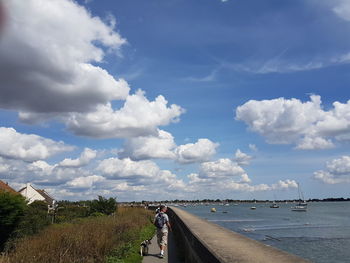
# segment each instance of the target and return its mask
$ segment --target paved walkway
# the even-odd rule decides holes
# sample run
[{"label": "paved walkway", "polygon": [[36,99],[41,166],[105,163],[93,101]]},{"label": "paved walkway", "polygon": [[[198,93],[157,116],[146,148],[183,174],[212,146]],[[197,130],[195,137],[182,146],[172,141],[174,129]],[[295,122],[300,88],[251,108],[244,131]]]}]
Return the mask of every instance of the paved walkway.
[{"label": "paved walkway", "polygon": [[151,241],[152,243],[149,247],[149,254],[148,256],[144,256],[142,263],[181,263],[183,262],[179,261],[176,247],[174,239],[173,234],[172,232],[169,232],[168,239],[168,245],[164,255],[164,258],[159,258],[158,255],[160,252],[157,242],[156,236],[153,237]]}]

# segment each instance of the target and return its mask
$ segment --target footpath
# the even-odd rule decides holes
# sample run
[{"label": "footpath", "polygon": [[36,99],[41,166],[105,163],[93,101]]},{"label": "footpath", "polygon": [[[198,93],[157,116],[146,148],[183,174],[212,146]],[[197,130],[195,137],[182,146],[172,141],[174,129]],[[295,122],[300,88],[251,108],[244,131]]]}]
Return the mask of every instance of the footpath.
[{"label": "footpath", "polygon": [[169,232],[168,237],[168,245],[166,248],[165,255],[164,253],[164,258],[159,258],[158,256],[160,251],[157,243],[157,239],[155,235],[151,240],[151,244],[149,247],[149,253],[148,255],[143,257],[143,259],[142,263],[184,263],[178,259],[178,252],[175,243],[174,237],[172,232]]}]

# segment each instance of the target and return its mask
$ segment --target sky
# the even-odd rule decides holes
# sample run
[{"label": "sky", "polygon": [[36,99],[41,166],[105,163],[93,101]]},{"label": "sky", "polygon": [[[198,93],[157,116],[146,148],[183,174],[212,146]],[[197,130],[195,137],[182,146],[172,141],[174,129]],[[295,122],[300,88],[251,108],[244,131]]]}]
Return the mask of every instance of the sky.
[{"label": "sky", "polygon": [[100,195],[123,201],[193,199],[298,199],[298,183],[306,198],[350,197],[350,0],[113,0],[0,0],[0,179],[17,190],[29,182],[36,188],[44,189],[58,200],[82,200],[93,199]]}]

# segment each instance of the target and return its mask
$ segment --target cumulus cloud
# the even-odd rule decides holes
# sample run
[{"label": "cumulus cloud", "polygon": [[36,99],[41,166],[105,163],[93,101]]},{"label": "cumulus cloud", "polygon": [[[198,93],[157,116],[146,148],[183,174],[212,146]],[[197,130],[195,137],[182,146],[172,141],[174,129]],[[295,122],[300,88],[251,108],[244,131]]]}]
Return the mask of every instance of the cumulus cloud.
[{"label": "cumulus cloud", "polygon": [[37,161],[27,165],[26,169],[31,172],[27,179],[37,184],[42,185],[50,185],[54,186],[63,185],[75,178],[90,176],[91,172],[83,169],[79,167],[63,167],[57,164],[50,164],[44,161]]},{"label": "cumulus cloud", "polygon": [[114,29],[115,23],[104,23],[100,18],[92,16],[85,8],[70,0],[30,0],[26,1],[14,0],[5,2],[8,18],[0,46],[0,77],[2,81],[0,91],[0,107],[4,108],[36,113],[82,112],[94,109],[97,105],[106,103],[111,100],[118,100],[127,98],[129,90],[128,84],[123,80],[117,80],[106,71],[92,63],[102,62],[105,55],[105,48],[111,51],[118,50],[126,41]]},{"label": "cumulus cloud", "polygon": [[219,178],[228,177],[241,176],[245,173],[244,169],[235,162],[234,162],[229,159],[218,159],[220,160],[209,162],[205,162],[200,165],[200,174],[199,172],[200,177],[205,178]]},{"label": "cumulus cloud", "polygon": [[195,143],[191,143],[179,146],[175,149],[176,159],[179,163],[187,163],[204,162],[210,160],[210,158],[216,153],[216,149],[219,145],[220,144],[216,143],[213,142],[208,139],[202,139],[204,138],[200,139]]},{"label": "cumulus cloud", "polygon": [[180,115],[185,112],[180,106],[173,104],[168,107],[168,103],[164,97],[160,95],[153,101],[148,101],[143,91],[139,90],[134,94],[127,97],[124,106],[118,110],[113,110],[113,109],[110,103],[98,106],[97,111],[86,113],[71,113],[69,117],[64,120],[69,130],[78,135],[100,138],[111,138],[120,137],[124,138],[151,135],[157,134],[157,127],[167,125],[172,122],[177,122]]},{"label": "cumulus cloud", "polygon": [[335,141],[341,141],[349,138],[350,130],[350,100],[347,103],[333,102],[333,108],[327,111],[322,109],[320,96],[312,95],[310,101],[304,102],[297,99],[287,99],[281,98],[261,101],[251,100],[236,108],[236,119],[245,122],[252,131],[256,132],[265,137],[268,143],[281,144],[295,144],[297,149],[325,149],[335,147]]},{"label": "cumulus cloud", "polygon": [[187,188],[195,192],[200,193],[204,193],[210,191],[213,189],[220,189],[220,191],[226,191],[249,192],[265,191],[280,190],[287,190],[291,188],[297,188],[297,183],[293,180],[280,180],[276,183],[270,185],[266,184],[262,184],[254,185],[250,179],[247,174],[242,171],[228,173],[224,173],[226,176],[221,175],[208,177],[209,176],[203,176],[203,170],[201,174],[193,173],[187,176],[189,179],[189,185],[192,186]]},{"label": "cumulus cloud", "polygon": [[122,151],[118,153],[121,158],[129,157],[133,160],[142,160],[155,158],[162,159],[171,159],[183,164],[195,163],[199,163],[207,161],[216,153],[216,148],[220,145],[207,139],[200,139],[195,143],[190,143],[183,145],[177,146],[174,141],[174,137],[168,132],[159,129],[157,136],[146,136],[131,138],[127,140]]},{"label": "cumulus cloud", "polygon": [[176,175],[167,170],[161,170],[156,163],[148,160],[144,161],[134,161],[129,158],[122,159],[114,158],[110,158],[104,160],[100,162],[96,170],[100,172],[104,176],[109,179],[116,180],[123,180],[127,179],[129,184],[134,185],[151,185],[155,186],[161,184],[168,189],[178,189],[186,187],[182,180],[177,179]]},{"label": "cumulus cloud", "polygon": [[332,160],[332,161],[326,163],[326,169],[317,171],[314,174],[314,178],[315,178],[324,182],[328,184],[349,183],[350,183],[350,156],[342,156],[341,158]]},{"label": "cumulus cloud", "polygon": [[90,175],[92,176],[80,177],[74,178],[74,179],[66,183],[68,187],[77,188],[91,188],[96,182],[100,182],[105,181],[105,178],[101,176],[94,175]]},{"label": "cumulus cloud", "polygon": [[251,162],[250,161],[253,157],[247,154],[240,151],[240,149],[237,149],[236,154],[235,152],[235,156],[233,160],[239,165],[247,165]]},{"label": "cumulus cloud", "polygon": [[59,163],[59,166],[66,167],[79,167],[87,165],[92,160],[96,157],[97,153],[97,151],[87,148],[86,147],[78,159],[73,159],[67,158],[65,159]]},{"label": "cumulus cloud", "polygon": [[167,132],[162,130],[158,130],[158,136],[153,136],[137,137],[128,139],[125,144],[122,151],[119,154],[120,157],[129,157],[133,160],[140,160],[156,158],[165,159],[174,159],[175,155],[173,151],[176,146],[175,141],[174,143],[174,138],[171,134]]},{"label": "cumulus cloud", "polygon": [[18,132],[12,128],[0,127],[0,156],[8,158],[16,159],[20,159],[26,161],[33,161],[46,159],[56,154],[64,152],[73,150],[73,147],[65,144],[62,142],[58,142],[32,134],[23,134]]},{"label": "cumulus cloud", "polygon": [[[106,54],[118,53],[120,48],[127,42],[115,29],[116,22],[113,16],[108,16],[105,22],[89,13],[86,8],[73,1],[67,0],[30,0],[23,2],[19,0],[5,2],[8,19],[0,44],[0,108],[18,111],[20,120],[32,124],[53,119],[64,123],[69,130],[77,135],[98,138],[129,138],[133,137],[155,135],[159,126],[164,126],[177,121],[184,110],[179,105],[169,105],[165,98],[161,95],[150,101],[145,97],[144,92],[140,90],[133,94],[129,94],[130,89],[128,83],[122,79],[116,79],[100,66],[104,61]],[[115,100],[123,100],[121,109],[115,109],[113,105]]]},{"label": "cumulus cloud", "polygon": [[297,183],[293,180],[286,180],[284,181],[280,180],[276,183],[271,185],[266,184],[252,185],[251,185],[247,183],[238,183],[233,181],[225,184],[223,187],[237,191],[250,192],[262,191],[281,190],[286,190],[290,188],[297,188]]}]

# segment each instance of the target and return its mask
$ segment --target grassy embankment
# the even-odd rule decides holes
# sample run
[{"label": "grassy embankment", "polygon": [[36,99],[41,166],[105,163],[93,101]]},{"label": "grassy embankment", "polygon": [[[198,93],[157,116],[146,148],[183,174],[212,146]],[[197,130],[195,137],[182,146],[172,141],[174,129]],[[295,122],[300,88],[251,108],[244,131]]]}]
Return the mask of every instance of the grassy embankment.
[{"label": "grassy embankment", "polygon": [[154,226],[150,223],[153,213],[147,210],[139,208],[119,208],[118,213],[114,216],[107,216],[94,218],[90,218],[79,220],[73,223],[59,224],[48,227],[36,235],[19,240],[16,244],[15,250],[0,258],[0,263],[23,263],[21,262],[42,263],[54,262],[61,263],[134,263],[141,262],[142,258],[139,254],[139,248],[141,241],[152,237],[154,233]]}]

